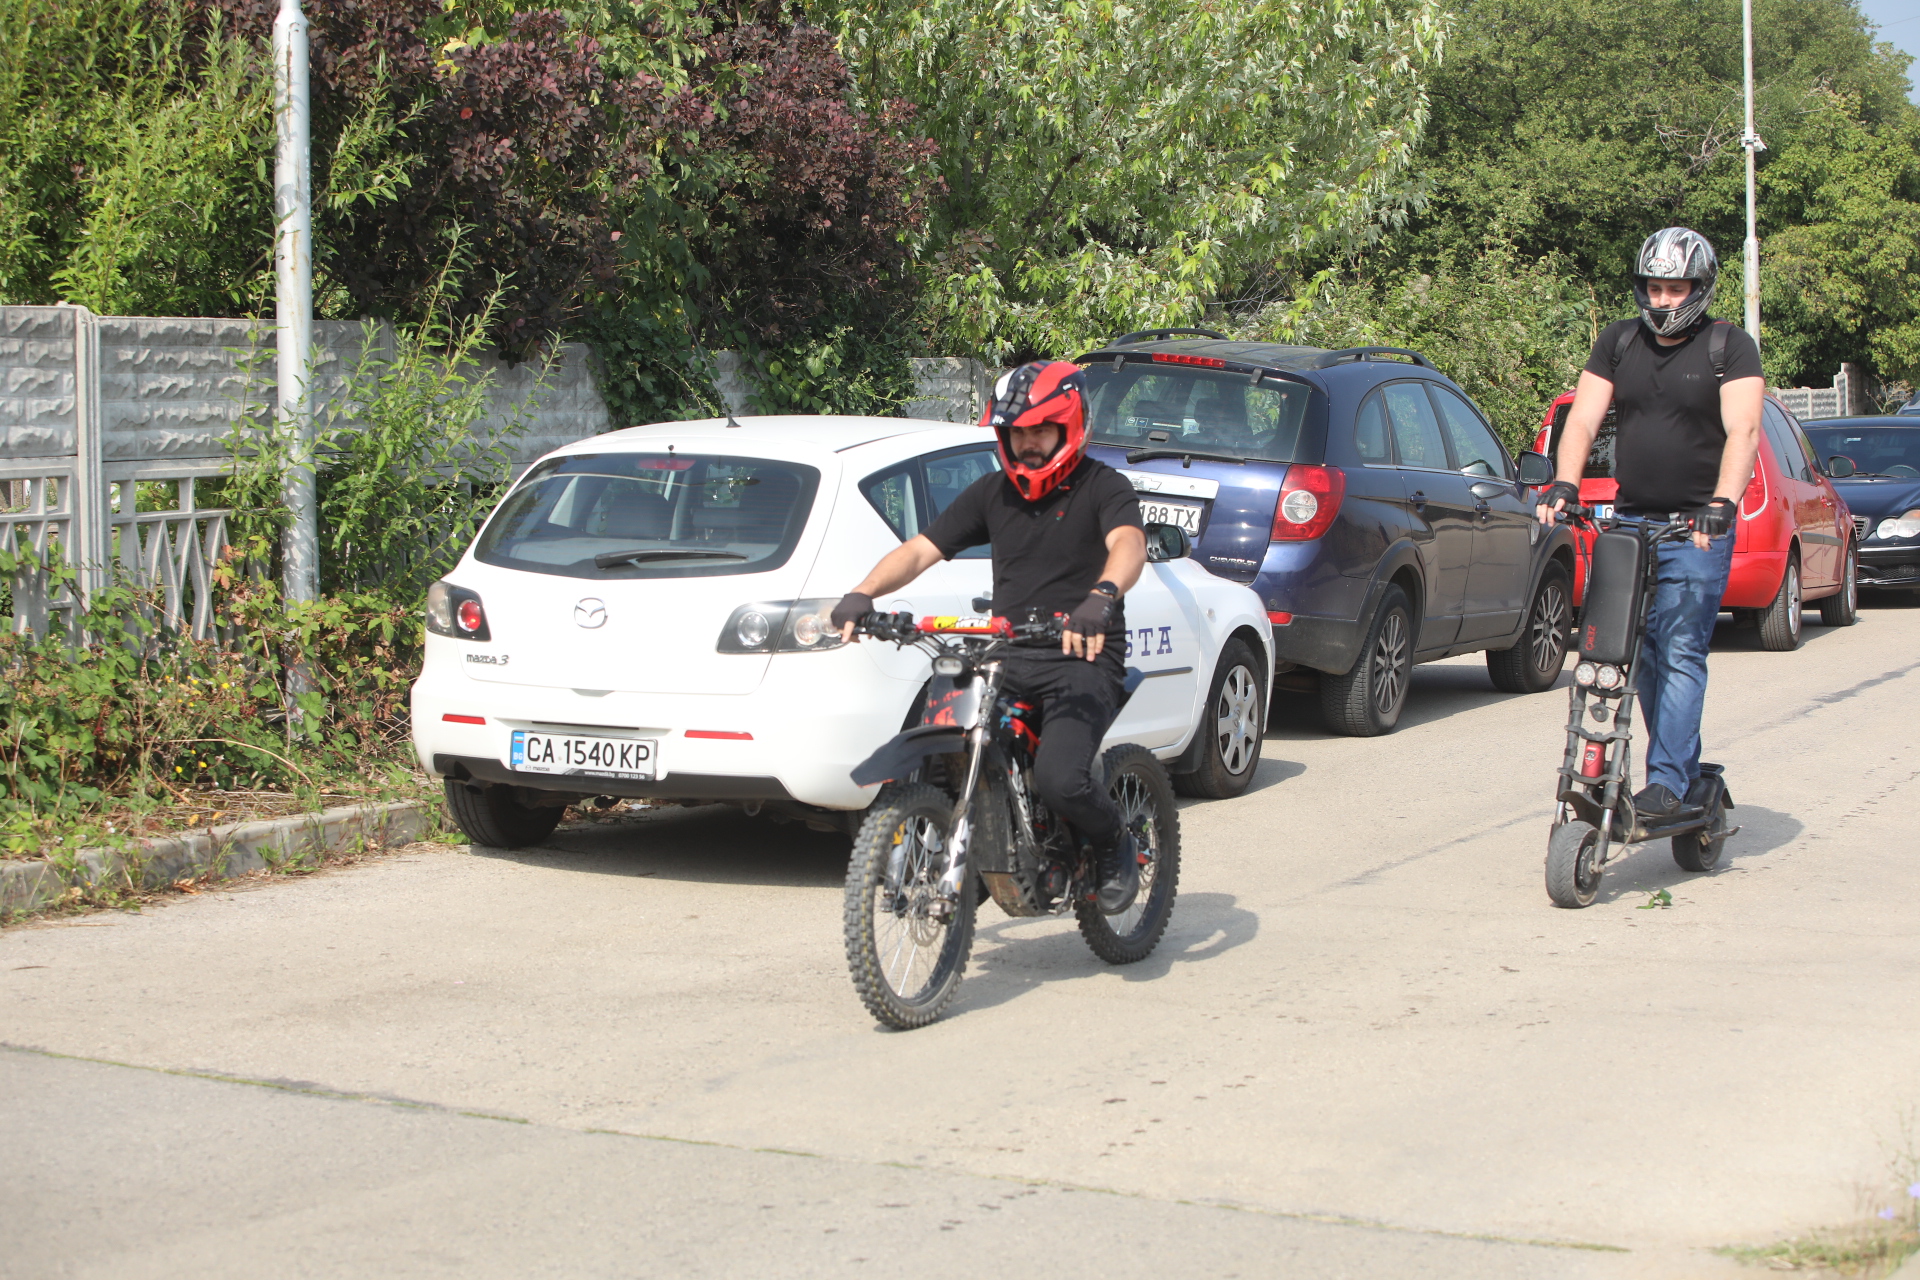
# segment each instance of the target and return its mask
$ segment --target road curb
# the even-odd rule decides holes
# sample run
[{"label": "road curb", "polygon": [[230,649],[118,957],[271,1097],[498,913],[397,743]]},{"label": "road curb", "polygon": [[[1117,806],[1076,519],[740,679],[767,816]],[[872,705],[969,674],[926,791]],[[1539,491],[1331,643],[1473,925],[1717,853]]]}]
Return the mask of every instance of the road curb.
[{"label": "road curb", "polygon": [[295,867],[319,856],[353,847],[403,843],[439,826],[438,810],[422,801],[402,801],[371,805],[338,807],[315,814],[235,823],[172,836],[146,838],[122,849],[100,847],[83,849],[64,857],[0,864],[0,918],[30,912],[66,896],[72,890],[160,888],[186,878],[229,877],[265,868]]}]

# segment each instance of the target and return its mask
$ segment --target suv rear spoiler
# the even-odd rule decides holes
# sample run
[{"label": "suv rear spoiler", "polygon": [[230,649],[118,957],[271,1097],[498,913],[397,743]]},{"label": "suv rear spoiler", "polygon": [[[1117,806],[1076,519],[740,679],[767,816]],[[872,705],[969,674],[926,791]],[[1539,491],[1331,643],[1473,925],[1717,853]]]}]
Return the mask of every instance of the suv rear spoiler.
[{"label": "suv rear spoiler", "polygon": [[1128,345],[1140,342],[1166,340],[1178,335],[1187,335],[1219,340],[1227,340],[1227,335],[1211,330],[1196,328],[1165,328],[1156,330],[1132,332],[1110,340],[1108,346]]},{"label": "suv rear spoiler", "polygon": [[1346,361],[1358,361],[1380,355],[1404,356],[1417,365],[1431,369],[1437,368],[1429,360],[1419,353],[1410,349],[1382,346],[1364,346],[1331,351],[1316,358],[1311,366],[1319,370]]}]

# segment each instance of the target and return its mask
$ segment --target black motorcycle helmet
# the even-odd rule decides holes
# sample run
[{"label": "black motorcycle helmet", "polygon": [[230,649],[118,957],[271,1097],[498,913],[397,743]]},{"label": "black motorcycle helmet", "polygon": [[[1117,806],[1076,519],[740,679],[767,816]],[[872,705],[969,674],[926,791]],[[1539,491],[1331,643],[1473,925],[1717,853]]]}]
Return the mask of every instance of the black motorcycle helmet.
[{"label": "black motorcycle helmet", "polygon": [[[1719,265],[1714,249],[1704,236],[1688,228],[1672,227],[1658,231],[1645,240],[1639,252],[1633,274],[1635,295],[1642,321],[1656,336],[1674,337],[1685,332],[1705,316],[1715,294]],[[1650,302],[1646,283],[1651,279],[1685,279],[1693,282],[1694,289],[1678,308],[1655,309]]]}]

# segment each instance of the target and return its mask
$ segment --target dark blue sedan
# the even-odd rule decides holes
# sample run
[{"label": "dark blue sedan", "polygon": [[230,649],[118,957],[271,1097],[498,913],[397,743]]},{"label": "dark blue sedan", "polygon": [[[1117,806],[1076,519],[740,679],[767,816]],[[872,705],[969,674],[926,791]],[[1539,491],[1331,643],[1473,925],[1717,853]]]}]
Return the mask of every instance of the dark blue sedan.
[{"label": "dark blue sedan", "polygon": [[1491,679],[1502,690],[1533,693],[1551,687],[1562,668],[1570,622],[1574,547],[1567,531],[1538,525],[1511,458],[1466,395],[1419,354],[1390,348],[1326,349],[1233,341],[1199,330],[1164,330],[1125,336],[1079,359],[1088,373],[1091,451],[1133,480],[1147,521],[1178,525],[1192,536],[1195,558],[1217,575],[1253,585],[1272,619],[1277,673],[1315,674],[1326,721],[1335,731],[1368,737],[1394,730],[1403,712],[1414,663],[1485,650]]},{"label": "dark blue sedan", "polygon": [[1858,542],[1858,585],[1861,589],[1878,588],[1920,589],[1920,420],[1912,416],[1874,416],[1809,421],[1802,424],[1836,489],[1853,515]]}]

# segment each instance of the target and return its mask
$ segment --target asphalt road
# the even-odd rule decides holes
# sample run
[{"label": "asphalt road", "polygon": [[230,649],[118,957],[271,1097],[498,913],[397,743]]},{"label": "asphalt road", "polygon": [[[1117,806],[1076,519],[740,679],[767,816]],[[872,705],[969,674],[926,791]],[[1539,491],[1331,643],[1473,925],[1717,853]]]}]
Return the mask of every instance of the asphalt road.
[{"label": "asphalt road", "polygon": [[1708,757],[1725,761],[1742,828],[1715,874],[1688,877],[1655,845],[1617,865],[1588,911],[1552,909],[1540,878],[1565,698],[1499,696],[1471,658],[1420,668],[1407,724],[1386,740],[1328,738],[1300,705],[1276,723],[1252,794],[1183,808],[1186,865],[1175,922],[1154,959],[1119,971],[1094,960],[1069,921],[1014,922],[985,907],[973,967],[948,1018],[909,1035],[876,1030],[850,990],[839,935],[844,841],[712,809],[576,830],[522,854],[426,846],[336,872],[0,934],[0,1276],[413,1276],[918,1275],[1640,1277],[1740,1274],[1714,1247],[1854,1221],[1882,1202],[1920,1092],[1920,866],[1909,809],[1920,796],[1920,608],[1870,606],[1856,629],[1809,631],[1800,653],[1767,654],[1729,627],[1716,638]]}]

